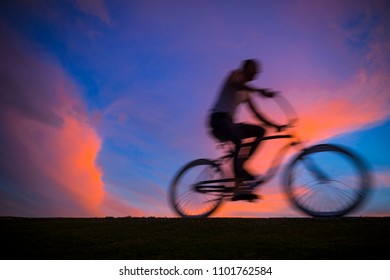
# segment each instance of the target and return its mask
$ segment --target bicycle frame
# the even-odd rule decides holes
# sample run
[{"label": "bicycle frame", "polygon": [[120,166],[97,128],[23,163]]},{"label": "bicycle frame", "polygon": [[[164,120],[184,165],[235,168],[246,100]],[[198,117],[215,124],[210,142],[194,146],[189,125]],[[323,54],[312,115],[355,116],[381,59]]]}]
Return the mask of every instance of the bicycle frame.
[{"label": "bicycle frame", "polygon": [[[282,147],[275,156],[271,162],[270,166],[267,170],[265,175],[259,179],[254,182],[252,187],[255,187],[259,185],[267,182],[273,178],[277,172],[284,157],[287,152],[291,147],[296,146],[302,143],[296,137],[291,134],[286,134],[284,135],[274,135],[263,137],[260,142],[277,139],[295,139]],[[203,192],[209,192],[211,188],[212,192],[228,192],[235,187],[228,187],[224,186],[212,185],[210,184],[223,183],[227,183],[238,182],[237,178],[233,177],[231,178],[227,178],[215,180],[200,181],[194,186],[198,191]],[[218,168],[224,164],[228,160],[232,159],[234,156],[234,150],[228,150],[230,151],[226,154],[213,161]],[[252,142],[242,143],[242,147],[249,147],[254,143]]]},{"label": "bicycle frame", "polygon": [[284,157],[289,149],[302,143],[298,140],[293,135],[289,134],[287,135],[278,135],[266,137],[264,137],[265,139],[264,140],[280,139],[287,138],[292,139],[290,138],[295,138],[296,140],[288,143],[281,148],[277,153],[271,162],[271,163],[264,176],[262,179],[263,183],[265,183],[271,180],[276,174],[279,169]]}]

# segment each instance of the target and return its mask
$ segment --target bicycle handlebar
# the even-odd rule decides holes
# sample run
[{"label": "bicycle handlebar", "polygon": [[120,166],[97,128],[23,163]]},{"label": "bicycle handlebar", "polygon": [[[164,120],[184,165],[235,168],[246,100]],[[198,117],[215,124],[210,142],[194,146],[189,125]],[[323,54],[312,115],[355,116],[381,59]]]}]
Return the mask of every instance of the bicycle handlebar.
[{"label": "bicycle handlebar", "polygon": [[297,114],[293,107],[292,106],[287,100],[279,91],[275,91],[267,89],[260,89],[256,91],[259,95],[259,96],[271,99],[273,99],[276,104],[280,109],[280,110],[287,120],[285,124],[277,126],[274,127],[276,127],[278,132],[280,132],[286,129],[294,127],[298,120]]}]

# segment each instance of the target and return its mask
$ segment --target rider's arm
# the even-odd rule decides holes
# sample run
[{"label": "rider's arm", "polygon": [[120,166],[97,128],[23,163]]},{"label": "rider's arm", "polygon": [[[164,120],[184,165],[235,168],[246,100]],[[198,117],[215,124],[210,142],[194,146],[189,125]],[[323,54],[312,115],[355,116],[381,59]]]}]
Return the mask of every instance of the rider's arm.
[{"label": "rider's arm", "polygon": [[279,132],[280,131],[282,130],[284,126],[279,125],[275,124],[267,119],[256,109],[254,104],[253,103],[249,97],[247,101],[247,102],[250,108],[257,118],[263,123],[268,126],[276,128]]},{"label": "rider's arm", "polygon": [[243,90],[251,92],[256,92],[261,94],[262,96],[267,97],[274,97],[277,93],[277,92],[269,90],[270,89],[260,88],[256,88],[249,86],[245,84],[240,84],[239,86],[239,90]]},{"label": "rider's arm", "polygon": [[242,91],[256,92],[260,93],[262,96],[267,97],[274,97],[276,93],[276,92],[263,88],[257,88],[247,85],[242,72],[238,71],[232,71],[229,76],[228,81],[228,83],[235,86],[239,91],[244,90]]}]

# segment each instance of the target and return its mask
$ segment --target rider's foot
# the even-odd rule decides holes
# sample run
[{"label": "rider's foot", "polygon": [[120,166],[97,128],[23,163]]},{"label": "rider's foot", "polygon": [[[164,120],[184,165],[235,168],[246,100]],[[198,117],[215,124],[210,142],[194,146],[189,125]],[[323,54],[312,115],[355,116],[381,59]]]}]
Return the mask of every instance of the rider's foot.
[{"label": "rider's foot", "polygon": [[234,201],[244,200],[251,201],[255,200],[259,198],[259,196],[255,194],[250,192],[245,192],[247,193],[242,193],[236,194],[233,196],[231,200]]},{"label": "rider's foot", "polygon": [[247,187],[237,186],[236,187],[233,194],[232,201],[244,200],[251,201],[255,200],[259,198],[259,196],[253,193],[253,189]]},{"label": "rider's foot", "polygon": [[239,180],[246,181],[252,181],[256,180],[256,177],[246,171],[247,170],[242,169],[238,172],[237,172],[236,176]]}]

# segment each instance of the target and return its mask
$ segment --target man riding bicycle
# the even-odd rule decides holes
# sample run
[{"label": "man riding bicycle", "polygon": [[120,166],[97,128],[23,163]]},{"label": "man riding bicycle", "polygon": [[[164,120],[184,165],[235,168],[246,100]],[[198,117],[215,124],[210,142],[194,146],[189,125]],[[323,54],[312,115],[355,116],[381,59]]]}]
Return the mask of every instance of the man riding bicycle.
[{"label": "man riding bicycle", "polygon": [[[255,107],[250,95],[253,93],[259,93],[265,97],[273,97],[277,93],[266,89],[252,87],[246,84],[255,79],[257,74],[261,71],[261,66],[255,59],[249,59],[244,61],[239,69],[234,70],[229,74],[220,91],[217,100],[211,110],[210,122],[209,123],[212,134],[221,142],[230,141],[235,145],[234,158],[234,174],[238,181],[250,181],[255,180],[254,176],[246,171],[243,166],[245,162],[255,151],[265,133],[265,129],[261,126],[243,123],[235,123],[234,118],[237,108],[242,103],[246,103],[258,119],[264,124],[276,128],[278,132],[286,127],[277,125],[266,119]],[[257,199],[256,195],[250,192],[238,192],[233,196],[233,200],[246,200]],[[242,146],[242,139],[251,138],[256,138],[250,148],[249,152],[243,156],[240,153]]]}]

